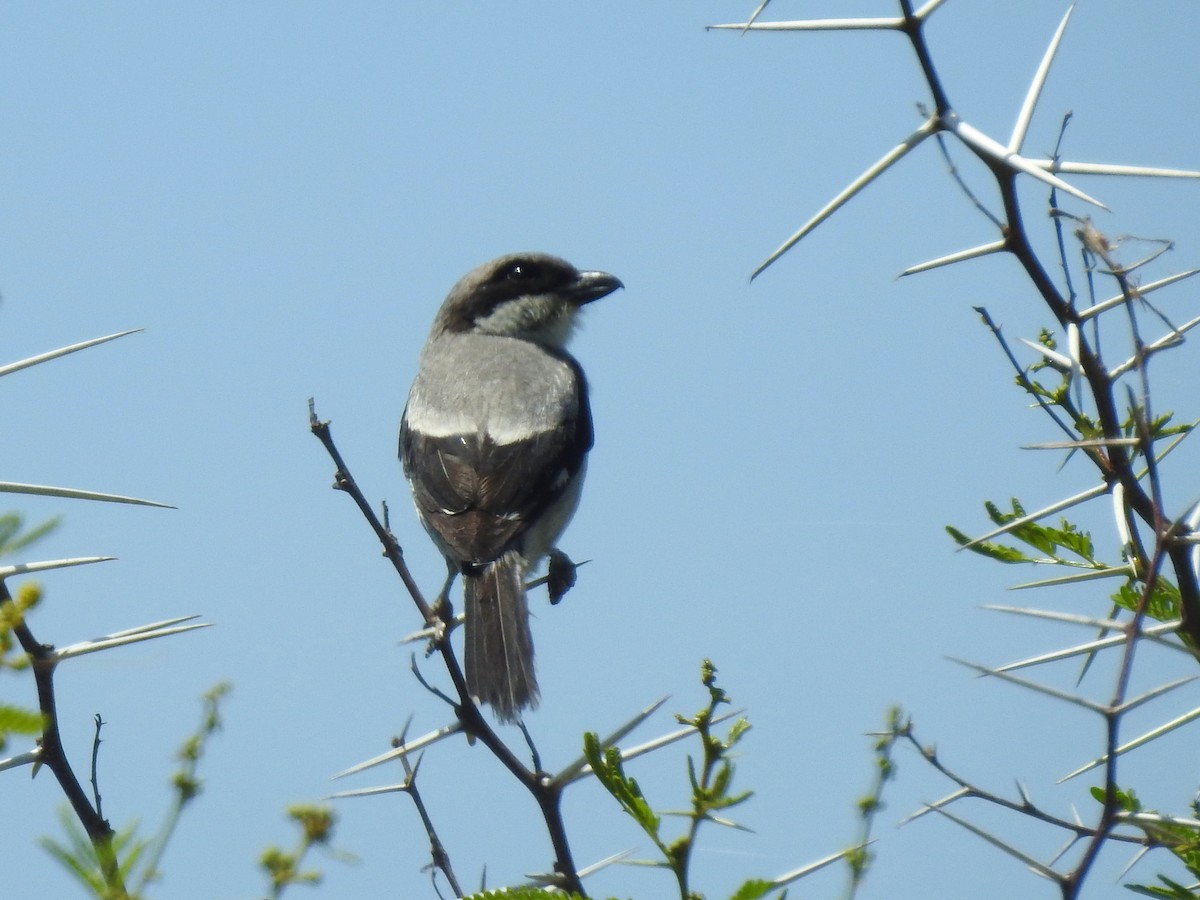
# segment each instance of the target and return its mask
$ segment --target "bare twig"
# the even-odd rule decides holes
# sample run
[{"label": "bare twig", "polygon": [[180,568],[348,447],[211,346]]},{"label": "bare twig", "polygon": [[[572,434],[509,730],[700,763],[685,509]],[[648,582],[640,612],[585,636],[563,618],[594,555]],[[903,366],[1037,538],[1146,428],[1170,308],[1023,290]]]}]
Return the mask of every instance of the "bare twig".
[{"label": "bare twig", "polygon": [[[113,847],[114,831],[88,798],[69,762],[61,737],[54,687],[54,674],[58,661],[52,646],[38,642],[21,616],[12,629],[31,662],[41,712],[44,720],[38,763],[51,771],[93,846],[107,886],[120,891],[116,896],[124,896],[125,888]],[[13,600],[4,581],[0,578],[0,604],[11,604]]]},{"label": "bare twig", "polygon": [[96,814],[103,819],[101,794],[98,785],[97,773],[99,752],[101,743],[101,729],[105,723],[98,712],[94,717],[95,728],[91,761],[91,776],[90,780],[92,787]]},{"label": "bare twig", "polygon": [[540,766],[527,767],[504,742],[490,725],[467,688],[463,674],[449,638],[454,616],[445,603],[433,608],[427,603],[409,570],[398,541],[376,515],[352,476],[333,440],[328,422],[317,419],[314,400],[309,400],[310,428],[329,454],[335,465],[334,488],[349,494],[383,546],[384,554],[392,564],[426,624],[436,630],[432,639],[434,650],[440,655],[458,697],[453,707],[462,729],[470,739],[480,741],[532,796],[539,807],[555,854],[554,866],[559,888],[584,895],[584,891],[572,854],[561,810],[562,785],[540,771]]}]

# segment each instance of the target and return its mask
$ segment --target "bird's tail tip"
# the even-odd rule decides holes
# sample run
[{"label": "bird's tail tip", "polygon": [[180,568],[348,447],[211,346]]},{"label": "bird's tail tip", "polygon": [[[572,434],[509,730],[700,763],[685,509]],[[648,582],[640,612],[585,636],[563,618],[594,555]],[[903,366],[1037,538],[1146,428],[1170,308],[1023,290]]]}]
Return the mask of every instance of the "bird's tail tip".
[{"label": "bird's tail tip", "polygon": [[525,565],[519,554],[511,551],[474,574],[464,577],[466,616],[465,673],[468,692],[479,701],[491,706],[500,722],[512,723],[520,720],[522,710],[536,708],[539,692],[534,665],[534,654],[524,584]]}]

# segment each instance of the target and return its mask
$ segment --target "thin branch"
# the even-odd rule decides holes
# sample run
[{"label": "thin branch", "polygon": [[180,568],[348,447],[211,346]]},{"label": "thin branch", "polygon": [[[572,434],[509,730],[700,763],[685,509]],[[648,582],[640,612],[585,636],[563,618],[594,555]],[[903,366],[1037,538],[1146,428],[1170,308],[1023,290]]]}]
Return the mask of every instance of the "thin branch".
[{"label": "thin branch", "polygon": [[317,419],[314,400],[309,400],[309,425],[312,432],[320,441],[335,465],[334,488],[350,496],[382,544],[384,553],[396,571],[426,624],[438,629],[432,647],[441,657],[458,696],[454,709],[461,728],[469,737],[481,742],[533,797],[542,815],[555,855],[555,870],[559,881],[557,886],[565,890],[584,893],[570,846],[561,809],[562,787],[536,769],[526,767],[489,724],[467,688],[461,667],[454,653],[449,634],[453,618],[446,603],[432,608],[425,600],[404,559],[402,549],[392,532],[381,522],[355,481],[333,440],[328,422]]},{"label": "thin branch", "polygon": [[93,791],[94,803],[97,816],[103,818],[101,793],[99,789],[97,772],[98,766],[98,760],[101,742],[101,729],[105,723],[98,712],[94,717],[95,728],[91,761],[91,776],[90,780]]},{"label": "thin branch", "polygon": [[[125,889],[113,845],[114,832],[108,823],[92,805],[70,764],[61,737],[54,686],[54,673],[58,661],[52,646],[38,642],[22,617],[16,613],[12,630],[31,662],[40,709],[44,722],[38,763],[51,771],[95,850],[106,885],[124,894]],[[14,604],[4,581],[0,577],[0,604]]]}]

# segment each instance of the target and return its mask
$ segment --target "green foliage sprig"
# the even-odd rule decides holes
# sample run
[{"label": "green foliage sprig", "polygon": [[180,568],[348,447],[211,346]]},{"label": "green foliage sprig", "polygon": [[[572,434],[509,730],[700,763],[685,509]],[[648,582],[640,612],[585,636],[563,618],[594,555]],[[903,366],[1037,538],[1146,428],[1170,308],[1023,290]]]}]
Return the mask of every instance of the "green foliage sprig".
[{"label": "green foliage sprig", "polygon": [[[287,808],[288,818],[300,828],[300,837],[295,850],[287,851],[275,846],[268,847],[260,856],[260,866],[267,874],[269,881],[269,898],[277,900],[287,887],[300,884],[315,885],[322,881],[323,875],[318,869],[303,869],[305,859],[313,848],[331,849],[331,843],[337,818],[331,807],[323,805],[299,804]],[[340,851],[331,851],[344,860],[351,859],[350,855]]]},{"label": "green foliage sprig", "polygon": [[157,833],[147,838],[137,837],[139,824],[135,821],[115,833],[109,845],[96,845],[67,808],[62,810],[61,819],[66,838],[62,841],[46,836],[40,840],[40,845],[68,871],[94,896],[103,900],[140,900],[148,886],[162,878],[161,860],[173,836],[184,808],[200,794],[203,784],[198,775],[198,767],[210,738],[221,728],[220,703],[230,691],[230,684],[222,682],[203,694],[203,711],[199,728],[182,743],[177,755],[182,764],[171,778],[174,795],[173,803]]},{"label": "green foliage sprig", "polygon": [[[584,735],[584,754],[598,780],[649,837],[663,857],[662,865],[671,870],[676,879],[681,900],[699,900],[704,896],[690,888],[690,865],[700,825],[707,822],[734,828],[744,828],[720,814],[746,801],[752,795],[751,791],[733,792],[732,787],[734,773],[732,750],[751,727],[747,719],[738,717],[723,737],[713,733],[713,721],[718,707],[729,702],[727,693],[716,684],[716,669],[710,660],[703,660],[701,680],[709,695],[707,705],[691,717],[676,715],[680,723],[694,728],[701,744],[699,760],[689,754],[687,765],[692,804],[688,810],[656,812],[645,797],[637,780],[625,774],[621,752],[615,747],[602,748],[599,737],[592,732]],[[755,879],[743,883],[733,896],[734,900],[757,900],[776,888],[772,881]],[[673,839],[664,836],[661,829],[663,817],[668,815],[686,818],[687,824],[684,833]]]}]

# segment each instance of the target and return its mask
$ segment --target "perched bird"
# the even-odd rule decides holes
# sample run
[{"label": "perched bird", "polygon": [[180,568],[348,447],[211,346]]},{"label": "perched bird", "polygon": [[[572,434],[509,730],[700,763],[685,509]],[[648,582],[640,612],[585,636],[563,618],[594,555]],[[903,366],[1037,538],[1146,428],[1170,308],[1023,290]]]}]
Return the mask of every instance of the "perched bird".
[{"label": "perched bird", "polygon": [[502,256],[471,271],[454,286],[438,312],[423,350],[401,423],[400,455],[421,521],[448,562],[451,582],[457,572],[463,577],[466,615],[465,676],[469,694],[493,708],[500,721],[513,722],[539,699],[525,589],[525,577],[554,546],[577,507],[593,435],[586,380],[578,362],[564,350],[582,306],[624,286],[616,277],[600,271],[580,271],[560,258],[537,252]]}]

